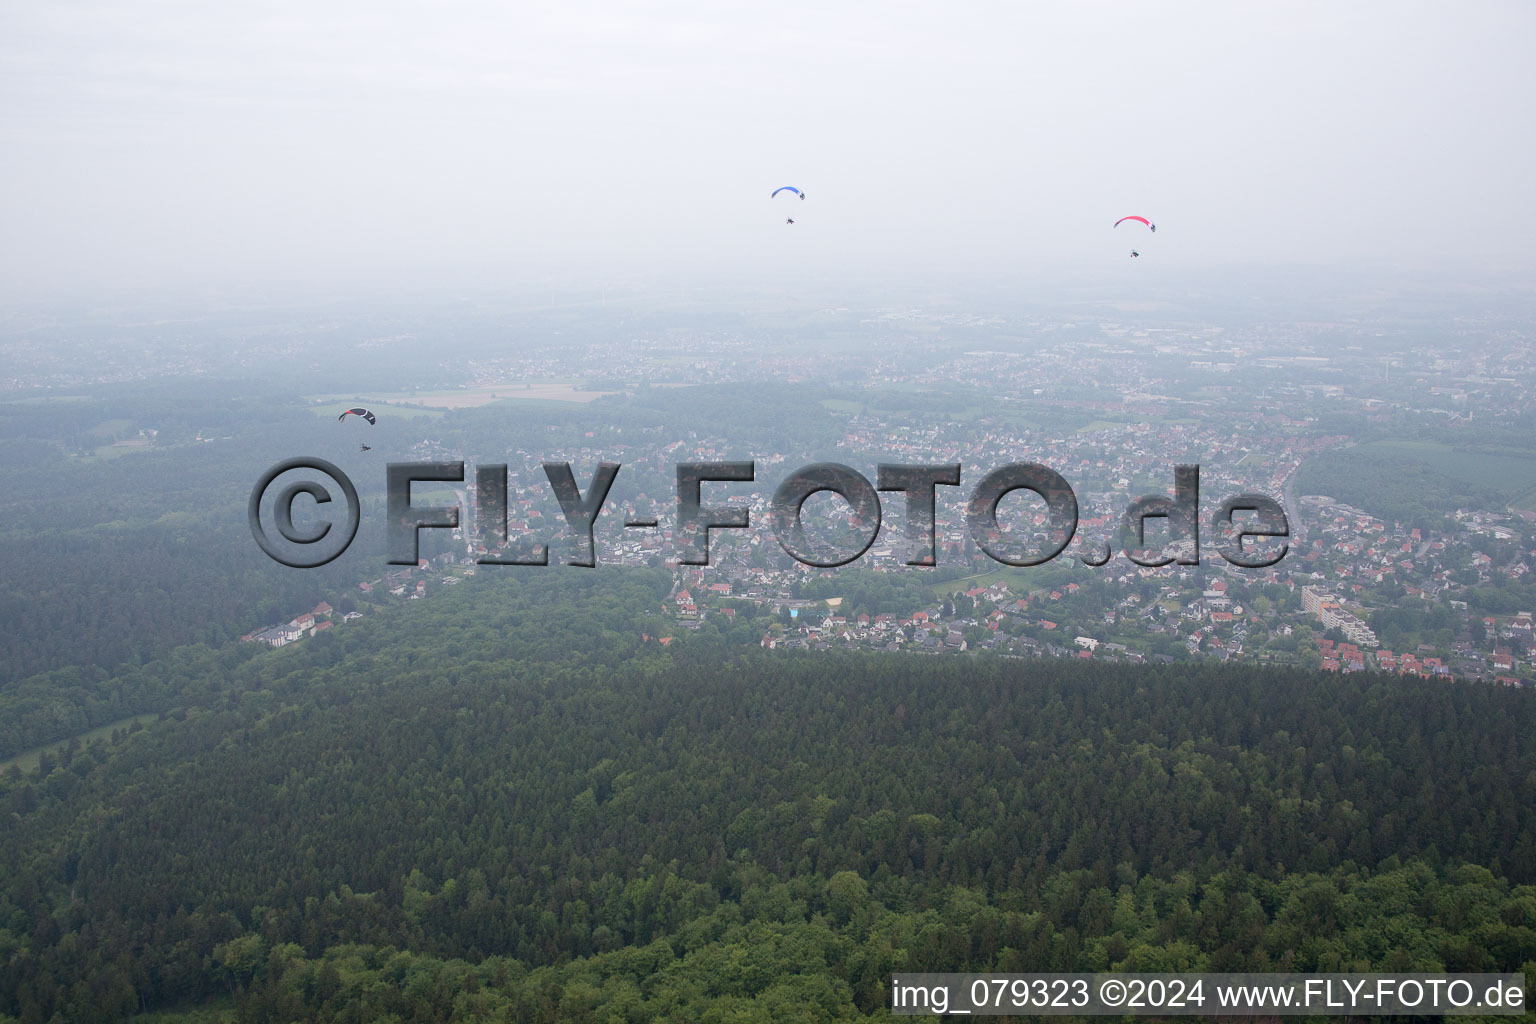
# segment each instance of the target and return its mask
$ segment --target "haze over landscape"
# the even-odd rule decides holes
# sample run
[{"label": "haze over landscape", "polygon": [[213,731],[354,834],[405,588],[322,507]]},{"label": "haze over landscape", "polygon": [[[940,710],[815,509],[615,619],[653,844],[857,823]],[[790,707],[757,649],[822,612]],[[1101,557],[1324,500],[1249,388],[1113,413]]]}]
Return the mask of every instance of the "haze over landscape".
[{"label": "haze over landscape", "polygon": [[[747,1024],[893,1018],[893,977],[918,972],[1413,972],[1536,976],[1536,273],[1530,4],[900,4],[263,4],[148,3],[13,5],[0,12],[0,749],[0,1024],[495,1021]],[[915,567],[906,496],[883,491],[878,521],[823,491],[803,504],[807,544],[861,554],[837,569],[793,558],[770,516],[774,492],[796,469],[830,461],[876,482],[892,464],[938,467],[932,565]],[[268,468],[297,455],[323,458],[357,487],[360,528],[346,551],[315,569],[290,569],[262,552],[288,472],[249,505]],[[421,530],[418,559],[392,557],[387,466],[463,463],[462,478],[415,485],[415,506],[460,506],[459,527]],[[1029,461],[1061,474],[1079,509],[1069,531],[1026,489],[1001,498],[994,526],[967,514],[972,491],[992,470]],[[707,565],[688,560],[679,466],[751,462],[752,478],[704,483],[701,500],[747,513],[747,528],[711,531]],[[1257,493],[1284,512],[1260,566],[1240,567],[1218,518],[1224,500]],[[1153,515],[1144,549],[1121,542],[1139,498],[1176,496],[1176,467],[1198,466],[1198,544]],[[585,496],[603,463],[619,465],[586,549],[552,486],[564,463]],[[291,509],[300,531],[342,518],[302,493]],[[547,566],[506,565],[512,544],[548,547]]]},{"label": "haze over landscape", "polygon": [[[1129,268],[1170,288],[1217,267],[1288,264],[1529,275],[1536,210],[1521,198],[1536,170],[1532,94],[1525,51],[1536,21],[1529,4],[1297,3],[1252,10],[1219,3],[880,5],[649,3],[609,4],[265,4],[228,8],[159,0],[153,3],[14,5],[0,16],[0,152],[7,180],[0,202],[0,281],[18,296],[130,289],[503,286],[532,276],[547,284],[647,281],[987,276],[1035,280],[1067,271],[1115,284]],[[1128,268],[1105,258],[1127,247],[1102,229],[1137,210],[1161,222],[1156,263]],[[811,194],[792,234],[765,204],[769,190],[789,182]]]}]

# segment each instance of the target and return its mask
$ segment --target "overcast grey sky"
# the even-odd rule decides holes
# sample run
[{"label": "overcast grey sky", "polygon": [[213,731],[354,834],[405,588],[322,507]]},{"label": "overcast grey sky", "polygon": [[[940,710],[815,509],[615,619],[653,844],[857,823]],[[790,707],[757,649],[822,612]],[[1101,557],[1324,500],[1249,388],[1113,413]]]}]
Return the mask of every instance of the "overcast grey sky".
[{"label": "overcast grey sky", "polygon": [[[740,278],[777,273],[1047,272],[1191,274],[1223,264],[1294,262],[1439,270],[1461,277],[1536,270],[1536,72],[1536,5],[1525,0],[1473,3],[988,3],[446,2],[12,1],[0,8],[0,265],[7,291],[222,285],[484,283],[532,274],[580,283],[654,275]],[[1158,222],[1156,237],[1119,238],[1109,225],[1132,212]],[[804,187],[806,202],[767,199],[782,184]]]}]

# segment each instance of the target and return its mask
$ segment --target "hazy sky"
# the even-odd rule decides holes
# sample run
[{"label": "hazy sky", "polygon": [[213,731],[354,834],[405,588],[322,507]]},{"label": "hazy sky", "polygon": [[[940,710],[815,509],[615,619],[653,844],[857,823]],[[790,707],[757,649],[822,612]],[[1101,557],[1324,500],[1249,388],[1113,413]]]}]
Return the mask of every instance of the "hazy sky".
[{"label": "hazy sky", "polygon": [[[527,277],[585,282],[696,275],[731,280],[766,274],[982,272],[1039,276],[1054,266],[1107,275],[1191,273],[1228,263],[1312,263],[1440,270],[1463,277],[1536,270],[1536,72],[1530,71],[1536,4],[1528,3],[982,3],[434,3],[160,0],[102,3],[56,0],[0,6],[0,289],[10,292],[220,285],[484,283]],[[1118,237],[1109,225],[1132,212],[1159,223],[1155,237]],[[767,198],[784,183],[805,188],[807,201]]]}]

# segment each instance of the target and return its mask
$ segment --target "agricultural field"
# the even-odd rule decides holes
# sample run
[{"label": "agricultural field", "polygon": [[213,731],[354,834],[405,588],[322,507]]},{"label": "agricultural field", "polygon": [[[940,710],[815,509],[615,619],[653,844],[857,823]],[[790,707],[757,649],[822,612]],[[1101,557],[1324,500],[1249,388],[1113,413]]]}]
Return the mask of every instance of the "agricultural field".
[{"label": "agricultural field", "polygon": [[372,406],[387,405],[403,416],[409,407],[419,407],[422,414],[432,414],[430,410],[441,410],[478,407],[501,401],[534,400],[584,404],[617,392],[582,389],[581,382],[568,380],[530,380],[472,387],[442,389],[431,391],[383,393],[366,398],[340,398],[336,396],[316,396],[313,400],[322,403],[336,414],[358,402]]}]

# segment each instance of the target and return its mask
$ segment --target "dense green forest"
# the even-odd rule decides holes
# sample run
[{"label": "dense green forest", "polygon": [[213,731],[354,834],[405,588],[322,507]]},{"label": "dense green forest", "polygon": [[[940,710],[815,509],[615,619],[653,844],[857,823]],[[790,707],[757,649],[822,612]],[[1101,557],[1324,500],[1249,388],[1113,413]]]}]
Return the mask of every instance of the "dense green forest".
[{"label": "dense green forest", "polygon": [[484,575],[438,597],[295,647],[210,666],[198,701],[153,727],[82,748],[0,783],[0,1020],[119,1020],[149,1009],[244,1021],[615,1020],[826,1020],[881,1013],[892,970],[1272,969],[1521,970],[1536,978],[1536,706],[1528,692],[1474,685],[1199,667],[751,652],[707,631],[665,648],[643,637],[668,588],[666,573]]},{"label": "dense green forest", "polygon": [[[0,556],[8,568],[0,587],[0,620],[7,622],[0,648],[0,717],[12,719],[21,713],[9,704],[18,687],[57,694],[72,683],[46,674],[68,668],[88,675],[108,674],[190,644],[223,645],[251,629],[306,610],[323,597],[355,587],[358,559],[371,557],[377,565],[382,547],[370,532],[360,533],[356,553],[312,573],[285,572],[254,546],[243,512],[250,488],[262,471],[282,456],[318,453],[357,469],[356,451],[340,451],[335,439],[316,430],[323,421],[293,401],[235,396],[230,388],[211,385],[203,393],[145,387],[89,400],[0,406]],[[105,459],[79,453],[115,434],[100,432],[109,425],[122,434],[155,429],[155,446]]]},{"label": "dense green forest", "polygon": [[1365,508],[1386,519],[1426,529],[1443,527],[1446,517],[1457,509],[1499,510],[1528,496],[1536,483],[1536,458],[1531,457],[1528,436],[1514,446],[1497,447],[1486,442],[1461,448],[1431,441],[1386,440],[1322,454],[1306,461],[1299,474],[1301,493],[1326,494],[1353,506]]},{"label": "dense green forest", "polygon": [[[165,710],[200,688],[186,679],[188,667],[230,663],[229,645],[239,636],[355,591],[358,581],[378,576],[384,560],[381,502],[385,461],[406,459],[429,431],[442,451],[507,458],[506,451],[530,447],[539,458],[587,440],[596,425],[635,441],[664,422],[702,431],[728,420],[736,430],[753,430],[756,443],[829,451],[834,426],[816,393],[698,387],[683,397],[668,389],[643,389],[634,399],[552,409],[506,405],[459,411],[441,419],[391,411],[366,435],[378,457],[357,451],[358,432],[342,430],[294,395],[251,394],[248,385],[211,381],[197,388],[150,383],[99,387],[93,394],[42,401],[0,401],[0,560],[7,566],[0,592],[0,759],[140,712]],[[362,530],[345,556],[322,568],[299,572],[272,563],[252,541],[244,512],[251,485],[276,460],[299,454],[321,455],[353,474],[365,502]],[[611,494],[616,502],[643,490],[668,495],[671,467],[631,465]],[[154,445],[124,452],[109,443],[143,431],[154,431]],[[423,537],[423,554],[442,550],[443,537]]]},{"label": "dense green forest", "polygon": [[[751,607],[684,628],[663,608],[674,577],[664,569],[483,571],[418,602],[376,602],[362,620],[275,652],[233,638],[328,600],[348,608],[383,562],[375,507],[351,553],[321,571],[296,573],[269,562],[251,544],[242,513],[249,483],[277,457],[312,451],[357,470],[365,501],[378,501],[369,466],[300,400],[251,397],[217,385],[194,397],[136,386],[78,401],[0,403],[0,553],[12,570],[0,586],[0,758],[148,710],[162,721],[41,757],[37,771],[0,773],[0,1021],[122,1020],[144,1013],[187,1021],[810,1021],[884,1015],[886,978],[895,970],[1522,970],[1536,979],[1536,713],[1528,690],[1247,668],[757,651],[775,617]],[[495,405],[407,425],[390,418],[369,436],[389,459],[408,454],[430,427],[434,451],[550,452],[708,433],[727,421],[765,447],[836,456],[825,391],[660,388],[566,412]],[[1307,490],[1403,498],[1407,518],[1494,498],[1487,478],[1448,483],[1359,466],[1347,451],[1319,459]],[[961,564],[906,577],[855,568],[795,585],[797,598],[841,597],[844,614],[910,613],[974,574]],[[1372,621],[1394,645],[1455,633],[1447,613],[1393,605],[1372,610]],[[1093,577],[1051,607],[1053,618],[1093,618],[1125,591]],[[612,495],[667,494],[670,463],[635,461]],[[1524,608],[1518,587],[1481,586],[1474,611]],[[156,445],[124,455],[103,446],[154,429]],[[1047,587],[1071,571],[1053,566],[1029,581]],[[1249,600],[1295,601],[1278,586]],[[1154,653],[1188,656],[1171,636]]]}]

